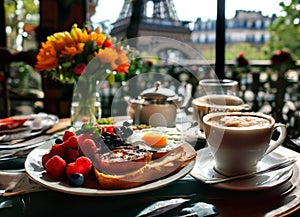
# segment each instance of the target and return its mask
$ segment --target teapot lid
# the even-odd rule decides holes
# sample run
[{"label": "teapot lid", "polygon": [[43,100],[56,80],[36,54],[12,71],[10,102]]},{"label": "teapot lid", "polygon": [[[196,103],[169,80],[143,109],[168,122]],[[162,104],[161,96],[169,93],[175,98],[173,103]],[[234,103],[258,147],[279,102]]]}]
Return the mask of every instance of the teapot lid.
[{"label": "teapot lid", "polygon": [[153,88],[147,89],[143,91],[140,95],[142,98],[149,99],[166,99],[172,97],[174,97],[176,95],[175,92],[170,89],[166,88],[162,88],[161,86],[161,82],[160,81],[156,81]]}]

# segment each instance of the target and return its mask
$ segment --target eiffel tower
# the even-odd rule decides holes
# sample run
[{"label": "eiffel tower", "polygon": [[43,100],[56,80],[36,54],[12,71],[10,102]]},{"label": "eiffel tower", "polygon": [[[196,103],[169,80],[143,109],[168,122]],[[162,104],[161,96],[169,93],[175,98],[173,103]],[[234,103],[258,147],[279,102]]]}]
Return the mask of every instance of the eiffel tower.
[{"label": "eiffel tower", "polygon": [[[176,40],[187,44],[190,46],[194,47],[190,37],[191,37],[191,31],[189,27],[189,21],[182,21],[178,18],[177,14],[173,0],[135,0],[138,1],[143,1],[141,14],[140,17],[141,18],[138,22],[138,31],[135,37],[148,36],[154,36],[162,37],[171,38]],[[113,36],[119,39],[127,38],[127,31],[131,21],[131,17],[133,16],[133,1],[129,0],[124,0],[123,6],[118,18],[114,24],[113,22],[113,27],[110,33]],[[135,25],[137,22],[135,19]],[[182,55],[188,55],[187,53]]]}]

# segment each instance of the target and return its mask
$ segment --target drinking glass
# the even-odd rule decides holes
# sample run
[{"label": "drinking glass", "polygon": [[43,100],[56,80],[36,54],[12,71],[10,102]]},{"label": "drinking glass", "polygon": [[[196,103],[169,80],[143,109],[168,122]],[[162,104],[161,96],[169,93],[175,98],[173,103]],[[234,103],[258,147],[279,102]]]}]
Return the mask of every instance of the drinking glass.
[{"label": "drinking glass", "polygon": [[200,80],[199,85],[200,92],[200,96],[209,95],[232,95],[237,96],[238,94],[238,82],[233,80],[227,79],[203,79],[205,80]]},{"label": "drinking glass", "polygon": [[198,121],[201,132],[203,129],[203,116],[209,113],[216,112],[227,112],[240,111],[245,109],[249,107],[247,106],[241,98],[237,96],[238,94],[238,82],[233,80],[225,79],[221,80],[215,79],[204,79],[199,82],[199,92],[200,96],[192,101],[193,107],[193,118]]}]

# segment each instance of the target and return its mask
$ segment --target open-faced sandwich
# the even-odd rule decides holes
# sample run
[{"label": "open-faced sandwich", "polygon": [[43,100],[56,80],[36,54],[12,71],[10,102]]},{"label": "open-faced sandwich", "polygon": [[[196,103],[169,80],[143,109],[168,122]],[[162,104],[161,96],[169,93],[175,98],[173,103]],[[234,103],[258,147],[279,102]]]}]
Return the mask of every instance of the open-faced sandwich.
[{"label": "open-faced sandwich", "polygon": [[63,180],[67,179],[72,186],[80,186],[84,184],[86,178],[93,175],[99,184],[99,189],[126,189],[139,186],[171,175],[175,173],[185,166],[196,157],[196,153],[192,146],[185,142],[170,149],[166,149],[168,142],[167,135],[163,135],[156,132],[150,132],[144,133],[138,143],[128,143],[128,138],[134,136],[133,130],[127,122],[122,126],[105,127],[88,124],[83,125],[81,129],[76,132],[66,131],[62,139],[58,139],[47,154],[43,156],[42,163],[48,174],[58,180]]}]

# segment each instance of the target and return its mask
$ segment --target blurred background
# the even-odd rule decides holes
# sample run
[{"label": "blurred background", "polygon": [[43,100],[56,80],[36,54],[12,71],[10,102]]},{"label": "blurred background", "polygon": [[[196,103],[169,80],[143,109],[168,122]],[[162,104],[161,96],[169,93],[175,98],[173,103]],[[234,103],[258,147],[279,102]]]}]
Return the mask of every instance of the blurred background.
[{"label": "blurred background", "polygon": [[[59,31],[69,31],[75,22],[80,27],[90,26],[92,28],[100,27],[102,31],[112,36],[117,41],[143,36],[168,37],[183,43],[200,54],[200,57],[165,43],[161,43],[154,40],[138,47],[152,46],[156,48],[157,57],[166,61],[142,60],[131,62],[136,66],[133,73],[151,73],[152,71],[170,74],[181,82],[193,84],[193,97],[197,97],[197,82],[201,79],[207,77],[208,68],[212,68],[219,78],[229,78],[239,81],[240,95],[247,104],[251,105],[251,110],[272,114],[280,121],[288,124],[291,129],[300,129],[300,93],[299,89],[300,41],[300,0],[264,0],[263,4],[258,0],[247,1],[223,0],[213,0],[209,1],[197,0],[66,0],[0,0],[0,71],[1,91],[0,111],[1,117],[43,111],[47,111],[44,105],[44,93],[42,77],[35,69],[36,56],[41,42],[47,41],[47,36]],[[115,82],[108,91],[104,91],[101,97],[103,117],[108,117],[110,113],[109,107],[110,98],[122,83]],[[60,117],[69,116],[63,112],[65,103],[69,99],[61,99],[57,112]],[[196,77],[191,76],[191,71]]]}]

